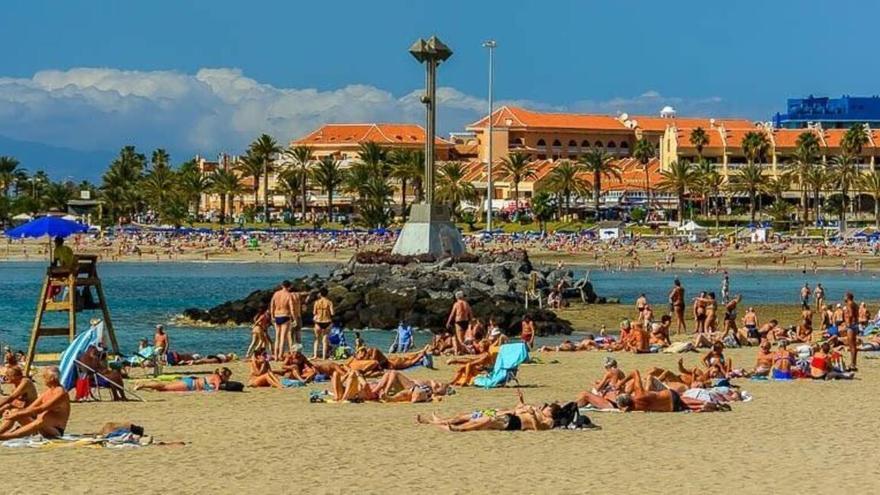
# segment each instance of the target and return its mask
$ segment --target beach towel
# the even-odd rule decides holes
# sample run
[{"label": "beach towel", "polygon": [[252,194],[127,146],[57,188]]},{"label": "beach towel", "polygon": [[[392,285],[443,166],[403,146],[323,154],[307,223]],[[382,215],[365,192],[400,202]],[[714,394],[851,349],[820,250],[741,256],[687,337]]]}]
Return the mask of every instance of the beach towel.
[{"label": "beach towel", "polygon": [[305,386],[305,382],[298,380],[286,378],[282,378],[281,383],[284,388],[296,388],[300,387]]},{"label": "beach towel", "polygon": [[676,342],[665,348],[662,352],[665,353],[672,354],[688,352],[694,350],[693,343],[689,342]]},{"label": "beach towel", "polygon": [[529,359],[529,353],[527,345],[521,342],[513,343],[501,345],[492,373],[478,376],[474,379],[474,385],[485,388],[491,388],[505,385],[511,379],[515,380],[518,366],[525,362]]},{"label": "beach towel", "polygon": [[39,435],[4,441],[0,445],[5,448],[35,448],[44,449],[67,448],[137,448],[153,444],[153,439],[149,436],[138,436],[129,432],[124,434],[114,432],[105,436],[75,435],[70,434],[56,439],[46,439]]}]

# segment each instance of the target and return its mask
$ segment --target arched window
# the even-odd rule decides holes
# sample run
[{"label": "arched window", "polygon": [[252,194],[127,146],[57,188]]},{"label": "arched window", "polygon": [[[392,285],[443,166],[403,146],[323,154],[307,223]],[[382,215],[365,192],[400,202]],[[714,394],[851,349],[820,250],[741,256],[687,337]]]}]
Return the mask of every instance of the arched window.
[{"label": "arched window", "polygon": [[568,144],[568,147],[571,148],[577,148],[578,145],[576,141],[574,140],[570,140]]},{"label": "arched window", "polygon": [[602,142],[597,140],[598,141],[595,141],[594,145],[596,148],[600,148],[604,147],[603,143]]},{"label": "arched window", "polygon": [[562,146],[561,142],[557,139],[555,141],[554,139],[552,146],[556,147],[560,147]]},{"label": "arched window", "polygon": [[609,141],[607,145],[607,148],[615,148],[617,147],[614,141]]},{"label": "arched window", "polygon": [[589,148],[590,146],[590,144],[588,140],[583,140],[581,144],[581,147],[584,148]]},{"label": "arched window", "polygon": [[628,149],[628,143],[625,141],[620,143],[620,148],[624,149]]},{"label": "arched window", "polygon": [[547,146],[546,145],[546,143],[544,139],[542,138],[537,141],[536,146],[543,147]]}]

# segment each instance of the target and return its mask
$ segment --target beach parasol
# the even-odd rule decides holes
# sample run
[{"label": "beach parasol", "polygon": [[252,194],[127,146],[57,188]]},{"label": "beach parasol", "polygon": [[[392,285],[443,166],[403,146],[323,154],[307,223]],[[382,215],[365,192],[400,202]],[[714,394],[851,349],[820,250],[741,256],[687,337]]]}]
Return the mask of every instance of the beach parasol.
[{"label": "beach parasol", "polygon": [[[25,238],[40,238],[48,235],[50,239],[57,237],[65,238],[75,233],[87,232],[89,228],[87,225],[53,216],[45,216],[8,230],[4,232],[8,238],[20,239]],[[51,240],[50,242],[50,260],[52,259]]]}]

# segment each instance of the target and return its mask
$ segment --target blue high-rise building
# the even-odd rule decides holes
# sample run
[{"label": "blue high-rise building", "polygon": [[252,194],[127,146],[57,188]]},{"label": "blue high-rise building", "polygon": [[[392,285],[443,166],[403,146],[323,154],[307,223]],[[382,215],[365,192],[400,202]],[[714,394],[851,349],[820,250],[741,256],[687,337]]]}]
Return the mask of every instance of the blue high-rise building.
[{"label": "blue high-rise building", "polygon": [[774,117],[774,125],[778,128],[807,128],[809,123],[819,123],[824,129],[841,128],[848,128],[855,124],[868,124],[873,128],[880,128],[880,96],[863,97],[843,96],[839,98],[817,97],[811,95],[806,98],[792,98],[787,100],[787,112],[783,114],[777,113]]}]

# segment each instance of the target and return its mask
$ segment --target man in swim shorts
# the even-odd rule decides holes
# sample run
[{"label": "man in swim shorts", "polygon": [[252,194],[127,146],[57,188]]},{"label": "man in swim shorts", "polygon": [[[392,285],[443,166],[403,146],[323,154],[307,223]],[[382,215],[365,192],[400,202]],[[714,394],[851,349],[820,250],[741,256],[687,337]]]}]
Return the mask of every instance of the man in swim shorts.
[{"label": "man in swim shorts", "polygon": [[454,325],[455,333],[455,337],[458,341],[459,346],[464,349],[465,334],[469,326],[470,321],[473,317],[471,306],[465,299],[463,291],[457,291],[455,294],[456,301],[453,305],[446,323],[447,329]]},{"label": "man in swim shorts", "polygon": [[70,416],[70,405],[69,396],[60,383],[60,371],[56,365],[42,369],[42,375],[46,389],[33,403],[22,409],[11,409],[3,412],[3,420],[0,424],[0,441],[29,436],[39,434],[46,438],[58,438],[63,436]]},{"label": "man in swim shorts", "polygon": [[291,326],[292,320],[295,314],[294,301],[293,297],[290,291],[291,281],[285,280],[272,296],[269,309],[271,318],[275,329],[275,341],[274,356],[279,360],[283,354],[285,344],[287,341]]}]

